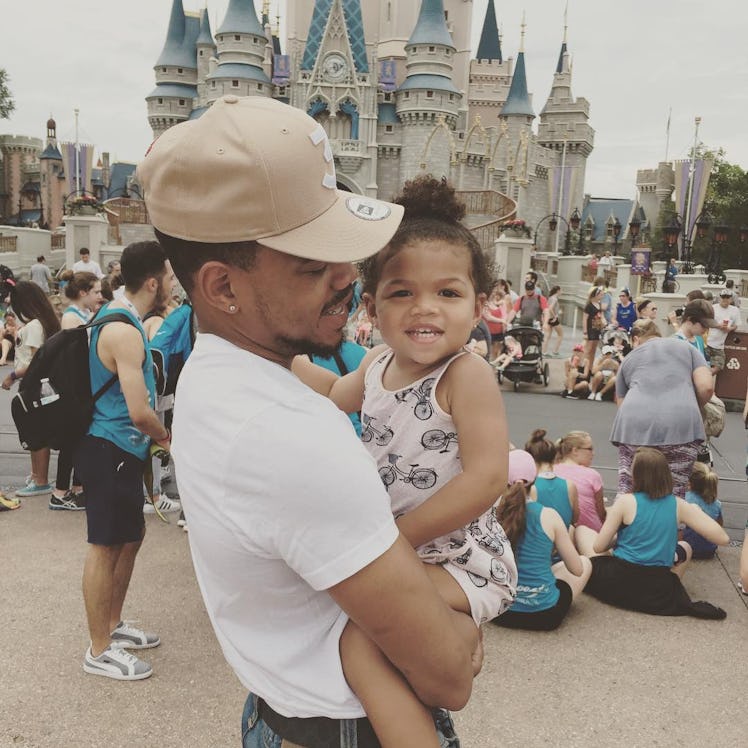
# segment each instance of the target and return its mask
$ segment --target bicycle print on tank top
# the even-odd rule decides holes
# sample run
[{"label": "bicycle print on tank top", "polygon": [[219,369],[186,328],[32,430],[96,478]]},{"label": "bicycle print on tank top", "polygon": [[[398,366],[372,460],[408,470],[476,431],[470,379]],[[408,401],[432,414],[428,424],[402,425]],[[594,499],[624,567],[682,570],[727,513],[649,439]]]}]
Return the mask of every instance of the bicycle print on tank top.
[{"label": "bicycle print on tank top", "polygon": [[[380,476],[389,494],[393,514],[396,518],[416,508],[461,472],[457,434],[452,417],[441,409],[435,396],[438,383],[452,362],[461,355],[471,355],[463,350],[423,378],[400,390],[386,390],[382,383],[382,377],[393,355],[388,350],[372,362],[365,375],[365,395],[362,410],[362,440],[376,461]],[[423,561],[436,564],[453,563],[465,569],[476,587],[484,587],[490,580],[499,584],[516,583],[502,558],[509,548],[508,539],[490,509],[468,525],[436,539],[416,549]]]}]

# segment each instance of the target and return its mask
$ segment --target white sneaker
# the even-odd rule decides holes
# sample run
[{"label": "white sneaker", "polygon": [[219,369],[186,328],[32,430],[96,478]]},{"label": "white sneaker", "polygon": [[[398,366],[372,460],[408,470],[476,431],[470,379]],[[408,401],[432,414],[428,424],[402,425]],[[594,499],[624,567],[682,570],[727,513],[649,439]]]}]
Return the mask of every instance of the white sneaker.
[{"label": "white sneaker", "polygon": [[587,399],[591,401],[596,399],[596,394],[591,392],[588,396]]},{"label": "white sneaker", "polygon": [[[156,504],[156,506],[161,513],[172,513],[182,511],[181,502],[175,499],[170,499],[165,493],[161,493]],[[155,514],[155,509],[153,504],[147,499],[143,508],[144,514]]]},{"label": "white sneaker", "polygon": [[96,658],[92,656],[90,646],[84,657],[83,670],[87,673],[120,680],[140,680],[152,676],[152,667],[123,649],[111,646]]},{"label": "white sneaker", "polygon": [[602,397],[600,392],[599,392],[595,394],[594,399],[597,401],[602,401]]}]

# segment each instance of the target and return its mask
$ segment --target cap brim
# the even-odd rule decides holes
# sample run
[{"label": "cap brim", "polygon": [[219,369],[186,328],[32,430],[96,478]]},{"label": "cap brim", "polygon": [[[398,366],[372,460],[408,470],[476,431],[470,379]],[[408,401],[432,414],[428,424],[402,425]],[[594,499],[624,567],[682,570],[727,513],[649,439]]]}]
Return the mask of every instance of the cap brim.
[{"label": "cap brim", "polygon": [[720,323],[714,319],[700,319],[699,322],[703,327],[710,328],[715,328],[720,327]]},{"label": "cap brim", "polygon": [[[259,244],[284,253],[303,258],[328,262],[350,262],[367,258],[381,250],[390,240],[401,222],[404,210],[402,206],[345,192],[338,191],[338,197],[331,207],[312,221],[284,233],[257,239]],[[368,209],[374,208],[369,215],[362,207]]]}]

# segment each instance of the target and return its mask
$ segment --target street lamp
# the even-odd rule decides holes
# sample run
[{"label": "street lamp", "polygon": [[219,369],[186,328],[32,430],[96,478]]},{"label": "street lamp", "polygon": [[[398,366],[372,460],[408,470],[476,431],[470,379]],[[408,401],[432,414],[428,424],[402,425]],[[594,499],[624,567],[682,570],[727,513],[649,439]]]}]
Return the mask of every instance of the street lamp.
[{"label": "street lamp", "polygon": [[618,245],[620,234],[621,234],[622,226],[618,218],[616,216],[615,222],[613,226],[614,246],[614,255],[618,256]]},{"label": "street lamp", "polygon": [[641,221],[635,217],[629,223],[629,234],[631,238],[631,248],[633,249],[636,245],[640,232],[641,225]]},{"label": "street lamp", "polygon": [[698,238],[703,239],[711,226],[713,219],[706,208],[699,214],[690,231],[681,220],[679,215],[675,214],[663,231],[666,244],[668,248],[666,262],[670,260],[670,251],[675,247],[681,232],[683,235],[683,264],[680,271],[685,274],[694,274],[694,268],[692,260],[692,251],[695,231]]},{"label": "street lamp", "polygon": [[[722,248],[728,241],[731,229],[729,226],[723,223],[717,223],[714,227],[712,235],[708,258],[705,265],[705,268],[708,275],[708,282],[711,284],[724,284],[726,280],[726,276],[721,267],[721,262]],[[748,239],[748,227],[742,225],[738,230],[738,241],[743,245]]]},{"label": "street lamp", "polygon": [[577,250],[573,253],[577,255],[582,255],[584,251],[583,248],[583,240],[582,231],[580,227],[581,221],[581,216],[577,208],[575,208],[569,220],[569,222],[571,229],[578,232]]},{"label": "street lamp", "polygon": [[539,229],[543,222],[547,220],[549,221],[548,225],[551,232],[555,232],[558,226],[558,222],[559,220],[563,221],[567,228],[564,251],[562,254],[566,255],[570,254],[569,249],[569,223],[563,217],[558,215],[554,212],[545,216],[539,220],[536,226],[533,240],[534,250],[537,250],[537,242]]}]

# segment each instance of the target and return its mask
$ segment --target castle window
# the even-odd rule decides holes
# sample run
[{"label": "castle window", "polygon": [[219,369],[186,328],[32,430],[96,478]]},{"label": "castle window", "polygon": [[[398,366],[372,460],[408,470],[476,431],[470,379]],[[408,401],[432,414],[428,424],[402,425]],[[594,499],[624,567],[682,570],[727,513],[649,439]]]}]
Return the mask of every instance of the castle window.
[{"label": "castle window", "polygon": [[216,88],[216,81],[214,80],[212,81],[211,82],[211,88],[214,89]]},{"label": "castle window", "polygon": [[435,46],[429,46],[428,49],[429,52],[432,53],[436,51],[436,50]]},{"label": "castle window", "polygon": [[183,68],[177,68],[177,73],[179,74],[183,74]]},{"label": "castle window", "polygon": [[180,106],[184,106],[185,104],[185,99],[179,99],[179,104]]},{"label": "castle window", "polygon": [[426,93],[426,97],[427,99],[431,99],[434,98],[434,92],[430,90],[427,90]]},{"label": "castle window", "polygon": [[258,91],[262,91],[263,89],[263,85],[262,83],[258,83],[257,85],[257,89]]},{"label": "castle window", "polygon": [[236,80],[232,80],[231,85],[234,88],[238,88],[239,86],[239,81],[235,79]]},{"label": "castle window", "polygon": [[386,102],[391,102],[392,100],[392,93],[390,92],[386,92],[385,94],[384,92],[383,100]]},{"label": "castle window", "polygon": [[234,39],[235,41],[239,41],[241,40],[241,36],[237,34],[234,35]]},{"label": "castle window", "polygon": [[404,92],[404,96],[403,98],[407,100],[408,99],[410,98],[410,92],[406,92],[408,91]]},{"label": "castle window", "polygon": [[158,98],[157,101],[159,105],[163,104],[163,98]]},{"label": "castle window", "polygon": [[453,101],[454,99],[454,94],[449,94],[449,101]]},{"label": "castle window", "polygon": [[202,50],[199,50],[199,56],[202,57],[204,53],[204,50],[200,49]]},{"label": "castle window", "polygon": [[284,86],[280,86],[278,89],[278,96],[279,96],[283,97],[287,95],[287,88]]},{"label": "castle window", "polygon": [[166,73],[167,72],[167,68],[166,67],[162,67],[161,71],[162,73]]},{"label": "castle window", "polygon": [[394,130],[393,125],[389,124],[387,125],[385,125],[385,132],[388,133],[392,133]]}]

